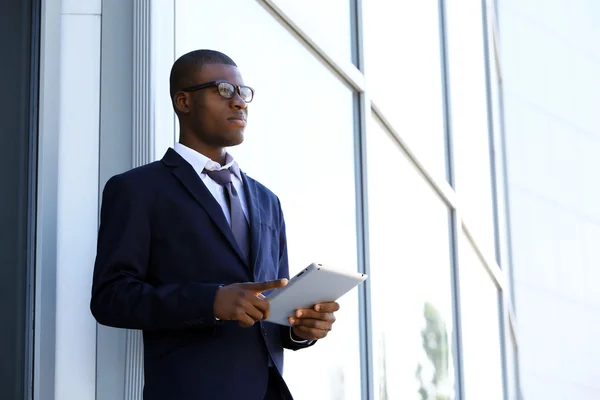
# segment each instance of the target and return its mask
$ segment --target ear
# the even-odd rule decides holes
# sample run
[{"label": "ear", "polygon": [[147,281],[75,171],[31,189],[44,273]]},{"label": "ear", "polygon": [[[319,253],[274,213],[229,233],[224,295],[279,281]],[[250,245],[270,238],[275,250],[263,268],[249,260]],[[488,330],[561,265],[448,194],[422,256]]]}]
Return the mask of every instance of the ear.
[{"label": "ear", "polygon": [[186,114],[190,112],[190,101],[191,101],[189,93],[183,92],[177,92],[174,97],[173,102],[175,110],[179,113]]}]

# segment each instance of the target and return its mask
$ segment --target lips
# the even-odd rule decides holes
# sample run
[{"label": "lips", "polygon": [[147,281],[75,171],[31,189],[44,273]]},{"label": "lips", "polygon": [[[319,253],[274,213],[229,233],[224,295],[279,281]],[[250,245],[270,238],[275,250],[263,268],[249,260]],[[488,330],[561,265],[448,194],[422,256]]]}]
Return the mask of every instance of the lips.
[{"label": "lips", "polygon": [[230,121],[233,120],[240,120],[245,122],[246,120],[246,116],[244,115],[236,115],[238,116],[233,116],[227,119]]},{"label": "lips", "polygon": [[239,115],[237,116],[231,117],[227,119],[227,121],[234,125],[245,127],[246,125],[246,117],[243,115]]},{"label": "lips", "polygon": [[231,117],[226,120],[233,125],[244,127],[246,126],[246,121],[245,117],[240,116],[236,117]]}]

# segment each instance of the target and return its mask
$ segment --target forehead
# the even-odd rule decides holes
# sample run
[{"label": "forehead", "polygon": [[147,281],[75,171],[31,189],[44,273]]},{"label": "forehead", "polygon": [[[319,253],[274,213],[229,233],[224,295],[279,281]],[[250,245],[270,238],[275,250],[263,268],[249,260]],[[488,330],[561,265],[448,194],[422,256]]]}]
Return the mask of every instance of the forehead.
[{"label": "forehead", "polygon": [[243,85],[244,83],[242,77],[238,68],[234,66],[230,65],[222,64],[205,64],[200,70],[196,71],[196,78],[199,83],[201,83],[218,80],[226,80],[236,85]]}]

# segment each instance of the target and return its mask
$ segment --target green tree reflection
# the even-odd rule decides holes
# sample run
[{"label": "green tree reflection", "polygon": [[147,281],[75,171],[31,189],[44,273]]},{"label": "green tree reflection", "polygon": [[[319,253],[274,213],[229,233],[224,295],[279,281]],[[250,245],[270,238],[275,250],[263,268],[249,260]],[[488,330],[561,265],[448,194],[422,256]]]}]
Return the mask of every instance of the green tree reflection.
[{"label": "green tree reflection", "polygon": [[421,330],[422,344],[423,348],[433,368],[433,372],[428,380],[424,375],[425,366],[420,362],[416,369],[416,377],[420,386],[418,392],[422,400],[452,400],[451,388],[449,377],[449,354],[448,335],[446,325],[439,311],[430,303],[426,302],[423,309],[425,321],[425,327]]},{"label": "green tree reflection", "polygon": [[380,359],[380,365],[381,371],[379,385],[379,400],[389,400],[388,394],[387,373],[386,357],[387,355],[386,351],[385,338],[383,334],[380,343],[380,353],[382,356]]}]

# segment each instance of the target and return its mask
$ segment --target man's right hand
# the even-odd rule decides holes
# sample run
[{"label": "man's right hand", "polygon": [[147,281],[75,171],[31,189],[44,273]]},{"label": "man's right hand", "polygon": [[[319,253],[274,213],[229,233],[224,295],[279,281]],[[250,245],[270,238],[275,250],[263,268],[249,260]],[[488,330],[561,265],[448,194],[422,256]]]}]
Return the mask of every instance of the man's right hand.
[{"label": "man's right hand", "polygon": [[288,279],[279,279],[270,281],[255,283],[240,283],[224,286],[219,289],[216,294],[214,306],[214,313],[217,318],[223,320],[237,320],[241,326],[248,327],[252,326],[255,322],[266,319],[269,314],[270,304],[261,293],[266,291],[283,287],[287,285]]}]

